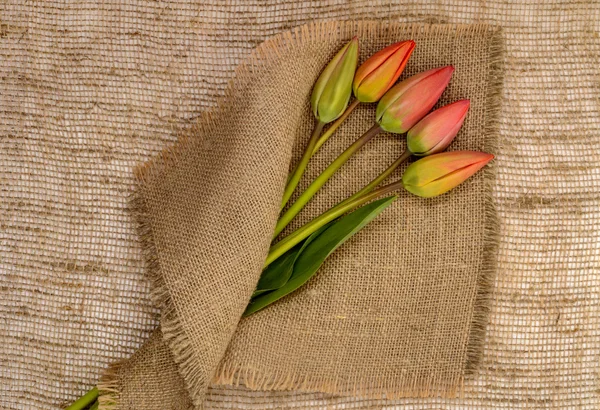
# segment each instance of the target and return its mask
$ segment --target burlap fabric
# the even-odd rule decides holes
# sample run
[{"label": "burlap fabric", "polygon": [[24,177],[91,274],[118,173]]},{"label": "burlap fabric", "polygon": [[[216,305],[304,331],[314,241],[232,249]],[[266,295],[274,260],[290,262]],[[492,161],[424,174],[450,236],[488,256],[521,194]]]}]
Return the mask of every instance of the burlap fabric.
[{"label": "burlap fabric", "polygon": [[[278,215],[293,148],[300,156],[315,121],[308,103],[312,86],[325,64],[349,38],[358,33],[363,54],[367,57],[388,44],[412,37],[420,46],[405,75],[452,63],[457,71],[440,104],[468,97],[473,101],[469,117],[453,148],[495,151],[500,80],[501,42],[497,31],[484,26],[434,26],[369,23],[318,23],[299,28],[264,42],[239,69],[218,109],[203,119],[177,144],[137,170],[140,184],[133,207],[138,216],[151,277],[155,282],[155,302],[161,309],[162,332],[197,407],[202,408],[210,382],[246,386],[254,389],[315,391],[391,398],[414,395],[453,395],[480,356],[487,314],[489,284],[495,271],[496,247],[495,213],[490,194],[492,172],[481,173],[451,194],[427,201],[405,194],[386,213],[333,256],[310,284],[269,308],[238,323],[258,280]],[[400,156],[406,145],[399,136],[383,134],[345,167],[295,222],[298,227],[360,189]],[[303,187],[374,123],[374,106],[360,108],[315,158]],[[108,391],[102,402],[119,404],[120,386],[129,392],[127,403],[157,397],[153,408],[159,409],[172,402],[165,392],[121,371],[118,379],[107,380]],[[145,362],[130,368],[144,368]]]},{"label": "burlap fabric", "polygon": [[597,205],[598,169],[598,1],[528,3],[492,1],[477,3],[388,2],[239,3],[231,2],[180,2],[139,4],[47,1],[43,2],[4,2],[0,9],[1,165],[1,296],[0,406],[7,408],[55,408],[76,397],[96,382],[101,371],[114,359],[128,356],[146,339],[156,323],[143,276],[143,260],[125,198],[133,187],[132,168],[175,139],[175,131],[212,106],[238,63],[265,38],[314,19],[389,19],[397,21],[459,23],[485,22],[503,26],[507,42],[506,71],[498,155],[499,172],[494,194],[501,219],[498,270],[481,367],[475,376],[465,382],[463,399],[404,399],[391,403],[368,399],[362,401],[316,394],[298,397],[291,393],[247,392],[211,389],[212,408],[251,407],[306,407],[389,406],[464,408],[598,408],[599,316],[598,244],[595,235],[599,226]]}]

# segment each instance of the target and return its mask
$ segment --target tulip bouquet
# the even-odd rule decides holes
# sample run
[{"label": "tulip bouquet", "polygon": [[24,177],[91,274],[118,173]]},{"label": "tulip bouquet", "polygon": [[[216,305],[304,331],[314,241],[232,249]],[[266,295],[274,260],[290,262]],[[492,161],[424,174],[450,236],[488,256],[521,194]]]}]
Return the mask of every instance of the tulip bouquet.
[{"label": "tulip bouquet", "polygon": [[[358,54],[358,38],[353,38],[334,57],[321,74],[314,86],[310,103],[316,120],[316,125],[298,165],[290,174],[285,188],[281,207],[282,212],[276,225],[274,235],[275,240],[269,251],[263,272],[244,315],[250,315],[292,292],[307,282],[331,253],[378,215],[397,198],[393,195],[382,199],[378,198],[401,189],[424,198],[441,195],[460,184],[484,166],[494,157],[489,153],[465,151],[443,152],[450,144],[462,126],[470,105],[469,100],[460,100],[429,113],[441,96],[450,81],[454,68],[447,66],[425,71],[395,84],[405,67],[416,45],[410,40],[390,45],[370,57],[357,70]],[[357,192],[285,237],[277,241],[279,235],[335,173],[358,151],[382,131],[398,134],[406,134],[407,150],[377,177]],[[333,161],[297,198],[292,204],[288,204],[311,158],[359,104],[378,102],[373,125]],[[399,181],[379,187],[401,164],[413,155],[421,158],[408,167]],[[356,99],[349,104],[352,93]],[[329,128],[323,133],[324,126],[329,123]]]},{"label": "tulip bouquet", "polygon": [[[450,144],[462,126],[470,106],[469,100],[461,100],[431,111],[449,83],[454,70],[452,66],[436,68],[415,75],[395,84],[402,73],[415,47],[415,43],[409,40],[390,45],[371,56],[357,70],[359,50],[356,36],[338,52],[324,69],[314,85],[310,102],[316,120],[314,129],[302,157],[288,178],[281,203],[281,212],[259,281],[243,316],[248,316],[262,309],[299,288],[312,277],[330,254],[387,208],[397,197],[394,191],[405,190],[417,196],[427,198],[442,195],[462,183],[493,159],[493,155],[481,152],[463,151],[443,152]],[[407,149],[378,176],[357,192],[283,238],[279,235],[326,183],[352,156],[382,131],[406,135]],[[293,203],[289,203],[312,157],[360,103],[368,104],[377,102],[373,126],[358,138],[312,181]],[[77,410],[97,407],[98,391],[95,387],[66,409]],[[400,180],[380,186],[410,156],[421,157],[407,167]]]}]

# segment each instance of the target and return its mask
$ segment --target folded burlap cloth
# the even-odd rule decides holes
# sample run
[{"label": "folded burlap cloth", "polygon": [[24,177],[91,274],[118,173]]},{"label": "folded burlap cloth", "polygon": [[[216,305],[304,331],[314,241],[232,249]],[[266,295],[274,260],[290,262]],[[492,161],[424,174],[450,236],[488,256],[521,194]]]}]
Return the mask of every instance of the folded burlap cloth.
[{"label": "folded burlap cloth", "polygon": [[[402,191],[394,205],[336,252],[306,286],[251,317],[240,320],[260,274],[271,239],[288,170],[299,157],[315,121],[308,106],[312,85],[326,63],[351,36],[359,34],[362,59],[390,43],[411,38],[418,44],[404,76],[450,63],[457,69],[439,104],[465,98],[471,99],[471,111],[452,149],[494,151],[501,72],[502,40],[497,30],[486,26],[402,25],[375,23],[323,23],[307,25],[277,36],[258,46],[249,60],[240,66],[217,110],[205,116],[171,148],[137,170],[139,185],[133,207],[138,219],[150,275],[155,283],[154,300],[161,310],[161,329],[131,359],[111,368],[100,386],[102,408],[151,409],[205,407],[211,385],[230,385],[259,390],[290,390],[384,398],[418,395],[459,395],[463,380],[476,367],[481,351],[496,250],[495,212],[490,193],[494,172],[490,166],[450,193],[434,199],[420,199]],[[362,187],[404,151],[404,136],[382,134],[344,167],[322,190],[289,229],[295,228]],[[313,160],[300,189],[374,122],[375,105],[360,106]]]}]

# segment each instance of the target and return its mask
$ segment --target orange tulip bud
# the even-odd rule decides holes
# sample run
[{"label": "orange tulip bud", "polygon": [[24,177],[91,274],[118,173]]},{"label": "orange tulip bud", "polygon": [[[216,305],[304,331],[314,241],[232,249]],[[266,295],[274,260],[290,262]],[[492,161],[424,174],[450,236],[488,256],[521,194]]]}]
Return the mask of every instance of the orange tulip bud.
[{"label": "orange tulip bud", "polygon": [[420,156],[430,155],[444,151],[451,143],[462,126],[468,111],[470,104],[470,100],[461,100],[454,103],[447,105],[432,112],[422,119],[413,127],[409,131],[407,135],[407,145],[408,149],[413,155]]},{"label": "orange tulip bud", "polygon": [[448,84],[454,70],[453,66],[445,66],[420,73],[405,80],[393,87],[381,98],[376,111],[376,119],[383,130],[395,133],[405,133],[418,122],[436,103]]},{"label": "orange tulip bud", "polygon": [[315,83],[311,97],[311,104],[313,112],[316,118],[323,123],[328,123],[333,121],[342,115],[348,104],[352,91],[352,83],[358,61],[358,39],[355,37],[339,51],[325,68]]},{"label": "orange tulip bud", "polygon": [[445,193],[462,183],[493,159],[493,155],[488,153],[469,151],[455,151],[451,152],[445,152],[425,157],[418,160],[410,165],[403,174],[402,182],[406,190],[420,197],[434,197]]},{"label": "orange tulip bud", "polygon": [[393,86],[403,71],[415,47],[415,41],[409,40],[393,44],[377,52],[364,62],[358,69],[354,78],[353,89],[355,97],[360,101],[366,103],[376,102]]}]

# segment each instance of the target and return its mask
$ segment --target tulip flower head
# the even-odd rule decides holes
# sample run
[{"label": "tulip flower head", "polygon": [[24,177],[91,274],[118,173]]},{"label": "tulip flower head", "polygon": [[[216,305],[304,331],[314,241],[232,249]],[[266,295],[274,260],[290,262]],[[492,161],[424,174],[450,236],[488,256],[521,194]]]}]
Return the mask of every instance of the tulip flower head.
[{"label": "tulip flower head", "polygon": [[376,112],[376,120],[383,130],[395,133],[405,133],[417,123],[435,105],[448,84],[454,70],[453,66],[445,66],[420,73],[404,80],[390,89],[380,100]]},{"label": "tulip flower head", "polygon": [[355,73],[358,60],[358,39],[355,37],[339,51],[325,68],[315,83],[311,97],[311,104],[314,115],[321,123],[328,123],[333,121],[342,115],[348,104],[352,91],[352,83]]},{"label": "tulip flower head", "polygon": [[415,47],[415,41],[409,40],[393,44],[377,52],[364,62],[358,69],[354,78],[353,87],[354,95],[360,102],[369,103],[378,101],[395,83],[403,71]]},{"label": "tulip flower head", "polygon": [[418,196],[427,198],[438,196],[447,192],[462,183],[493,159],[493,155],[488,153],[469,151],[454,151],[440,153],[425,157],[420,159],[408,166],[402,177],[402,182],[405,189],[410,192]]},{"label": "tulip flower head", "polygon": [[444,151],[451,143],[462,126],[468,111],[470,104],[470,100],[461,100],[454,103],[447,105],[432,112],[425,117],[409,130],[407,136],[407,148],[413,155],[420,156],[430,155]]}]

